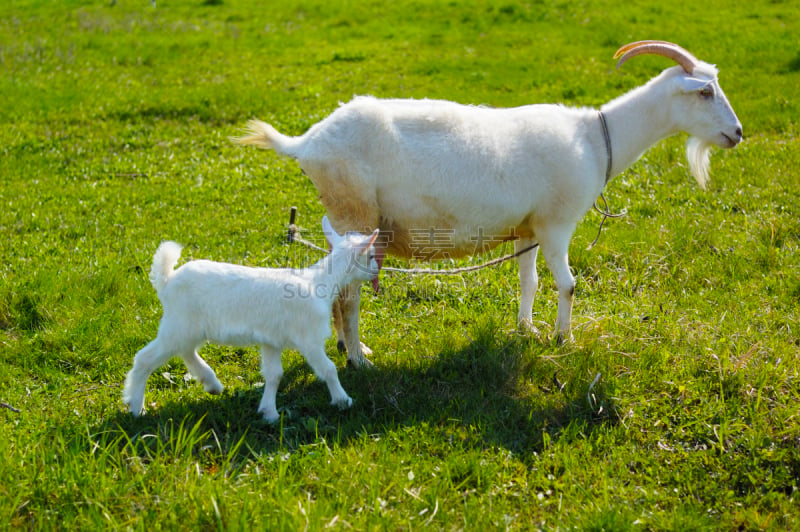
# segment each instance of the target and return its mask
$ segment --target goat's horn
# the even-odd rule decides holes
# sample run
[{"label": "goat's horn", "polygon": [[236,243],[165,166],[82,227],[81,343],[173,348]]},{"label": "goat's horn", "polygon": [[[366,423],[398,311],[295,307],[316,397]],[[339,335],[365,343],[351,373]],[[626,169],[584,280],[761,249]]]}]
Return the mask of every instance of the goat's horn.
[{"label": "goat's horn", "polygon": [[694,69],[697,65],[698,61],[691,53],[678,45],[667,41],[646,40],[632,43],[623,46],[614,54],[614,58],[619,58],[617,68],[621,67],[627,60],[638,55],[651,54],[663,56],[672,59],[678,63],[688,74],[692,74]]},{"label": "goat's horn", "polygon": [[624,53],[634,48],[645,45],[660,44],[666,45],[679,46],[668,41],[658,40],[643,40],[634,42],[624,45],[617,50],[613,56],[615,59],[620,57]]}]

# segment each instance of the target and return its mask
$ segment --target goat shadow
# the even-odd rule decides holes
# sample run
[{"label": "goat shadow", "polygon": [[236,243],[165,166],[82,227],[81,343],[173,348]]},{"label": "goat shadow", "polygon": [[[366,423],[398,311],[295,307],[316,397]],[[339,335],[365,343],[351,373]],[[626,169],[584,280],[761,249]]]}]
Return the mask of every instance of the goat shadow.
[{"label": "goat shadow", "polygon": [[324,439],[341,447],[363,441],[364,436],[382,436],[417,426],[459,439],[461,445],[477,448],[500,447],[521,455],[541,452],[551,442],[587,437],[599,428],[620,422],[611,392],[603,382],[590,382],[593,374],[586,369],[591,360],[590,352],[577,352],[559,359],[560,371],[550,355],[560,353],[559,348],[509,334],[491,325],[479,327],[470,342],[445,349],[433,357],[424,357],[404,365],[387,365],[378,357],[375,369],[339,371],[342,384],[354,400],[352,408],[342,411],[329,405],[329,392],[304,363],[287,364],[277,401],[284,418],[273,426],[263,421],[256,411],[262,392],[261,386],[242,389],[228,387],[221,396],[204,395],[202,399],[166,402],[137,419],[121,411],[94,428],[95,433],[124,435],[121,441],[132,441],[145,435],[160,435],[163,441],[169,439],[176,426],[191,427],[201,433],[211,432],[221,454],[244,453],[243,460],[275,452],[287,453]]}]

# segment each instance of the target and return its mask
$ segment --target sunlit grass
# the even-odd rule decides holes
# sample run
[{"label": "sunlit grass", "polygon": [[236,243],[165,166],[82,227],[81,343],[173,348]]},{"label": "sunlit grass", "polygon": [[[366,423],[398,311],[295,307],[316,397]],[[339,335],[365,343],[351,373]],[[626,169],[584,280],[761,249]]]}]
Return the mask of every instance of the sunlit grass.
[{"label": "sunlit grass", "polygon": [[[0,425],[0,522],[22,528],[193,528],[208,529],[395,528],[761,529],[797,529],[800,280],[797,115],[799,21],[789,2],[633,4],[531,2],[302,2],[284,3],[176,1],[108,2],[11,1],[0,8],[0,397]],[[135,420],[121,410],[121,385],[134,353],[155,336],[161,309],[146,276],[155,247],[166,238],[185,244],[184,256],[267,266],[308,266],[318,255],[283,243],[289,206],[298,205],[301,224],[312,239],[323,211],[316,192],[293,161],[230,143],[252,116],[275,123],[283,132],[300,133],[354,95],[440,98],[499,107],[546,101],[594,107],[649,79],[669,62],[643,56],[615,71],[612,54],[619,45],[642,38],[672,39],[720,68],[722,85],[744,125],[746,141],[734,150],[712,153],[710,190],[700,192],[686,168],[683,135],[661,143],[610,184],[605,194],[614,210],[628,209],[627,217],[609,222],[591,251],[600,217],[591,212],[579,226],[569,254],[577,282],[574,341],[559,347],[551,342],[557,302],[552,278],[543,263],[534,316],[541,335],[532,339],[515,333],[518,286],[515,264],[448,278],[384,276],[381,294],[364,291],[361,329],[377,367],[367,371],[348,370],[331,340],[327,348],[355,405],[344,413],[328,405],[328,393],[297,353],[286,353],[279,404],[286,406],[280,425],[266,425],[256,413],[261,387],[257,350],[209,346],[202,352],[227,388],[221,397],[206,396],[175,359],[148,381],[148,415]]]}]

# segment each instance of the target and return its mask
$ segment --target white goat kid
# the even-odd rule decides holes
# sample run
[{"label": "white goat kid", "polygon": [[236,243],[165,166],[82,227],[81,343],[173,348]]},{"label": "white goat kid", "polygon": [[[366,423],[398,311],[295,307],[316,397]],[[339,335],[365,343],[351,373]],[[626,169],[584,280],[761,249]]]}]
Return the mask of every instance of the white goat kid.
[{"label": "white goat kid", "polygon": [[343,287],[357,285],[378,275],[374,244],[379,233],[377,229],[368,237],[356,234],[338,235],[323,217],[323,229],[333,251],[312,267],[305,269],[278,269],[254,268],[204,260],[192,261],[174,270],[182,248],[173,242],[163,242],[155,253],[150,278],[164,309],[157,337],[135,355],[133,365],[125,381],[123,400],[136,417],[143,411],[146,381],[155,370],[173,356],[180,356],[195,379],[202,383],[207,393],[218,394],[224,389],[214,372],[198,354],[197,349],[207,341],[229,345],[259,345],[261,349],[261,370],[265,380],[263,396],[258,410],[267,421],[274,422],[279,418],[276,403],[277,388],[282,375],[281,352],[288,347],[302,353],[318,378],[327,383],[332,399],[331,404],[344,408],[349,407],[352,401],[340,384],[335,366],[324,351],[324,342],[331,334],[332,305]]},{"label": "white goat kid", "polygon": [[[618,66],[638,54],[658,54],[679,62],[645,84],[595,110],[570,108],[559,105],[532,105],[509,109],[466,106],[444,101],[383,100],[359,96],[298,137],[286,137],[262,121],[250,121],[248,135],[235,140],[296,158],[317,189],[334,227],[341,231],[380,227],[379,263],[382,251],[409,258],[425,246],[428,258],[455,257],[483,252],[506,240],[514,240],[517,251],[538,243],[557,284],[559,299],[556,329],[559,341],[569,336],[575,282],[568,265],[568,246],[576,226],[612,177],[623,171],[658,141],[681,131],[691,134],[687,149],[690,168],[701,188],[707,181],[708,152],[711,145],[732,149],[742,138],[741,125],[718,83],[716,67],[700,61],[680,46],[662,41],[643,41],[620,47]],[[358,290],[344,292],[337,305],[341,318],[336,331],[348,350],[348,361],[358,365],[367,364],[358,336]],[[521,293],[518,323],[531,328],[532,305],[538,284],[535,250],[518,258]]]}]

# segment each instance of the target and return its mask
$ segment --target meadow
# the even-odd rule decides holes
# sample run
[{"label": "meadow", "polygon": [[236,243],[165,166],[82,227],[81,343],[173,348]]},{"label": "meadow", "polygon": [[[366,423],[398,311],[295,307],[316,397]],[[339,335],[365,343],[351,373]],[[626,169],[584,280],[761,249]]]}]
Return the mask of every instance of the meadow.
[{"label": "meadow", "polygon": [[[342,1],[158,0],[82,1],[6,0],[0,8],[0,529],[90,529],[296,530],[300,529],[787,530],[800,528],[800,196],[800,16],[793,2],[774,0],[648,3],[640,1]],[[616,71],[612,55],[620,45],[639,39],[672,40],[720,68],[720,82],[744,126],[745,140],[737,149],[712,153],[710,187],[702,192],[688,172],[682,134],[657,145],[606,188],[609,204],[628,215],[606,223],[597,245],[588,251],[601,218],[589,212],[571,243],[570,260],[577,281],[573,341],[558,346],[552,339],[557,299],[552,278],[540,258],[540,290],[533,308],[539,336],[516,332],[518,282],[515,263],[452,277],[384,275],[380,294],[363,287],[361,331],[376,367],[366,370],[348,369],[332,338],[326,346],[355,405],[339,412],[299,354],[287,352],[278,400],[283,420],[270,426],[255,412],[262,392],[256,349],[208,346],[201,352],[227,388],[221,396],[206,396],[176,358],[148,381],[148,414],[136,420],[122,410],[121,387],[135,352],[155,337],[161,308],[147,276],[154,251],[163,239],[184,243],[184,259],[205,258],[258,266],[306,266],[320,258],[314,251],[285,244],[288,210],[296,205],[305,236],[320,243],[318,194],[294,161],[231,143],[250,117],[298,135],[355,95],[444,99],[502,107],[544,102],[595,107],[643,83],[671,64],[663,58],[640,57]],[[462,267],[491,257],[436,264]]]}]

